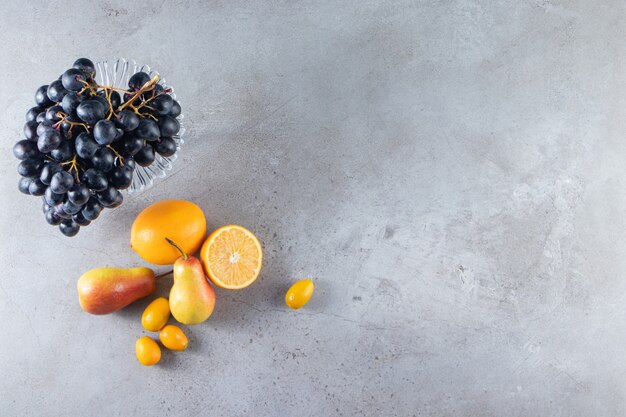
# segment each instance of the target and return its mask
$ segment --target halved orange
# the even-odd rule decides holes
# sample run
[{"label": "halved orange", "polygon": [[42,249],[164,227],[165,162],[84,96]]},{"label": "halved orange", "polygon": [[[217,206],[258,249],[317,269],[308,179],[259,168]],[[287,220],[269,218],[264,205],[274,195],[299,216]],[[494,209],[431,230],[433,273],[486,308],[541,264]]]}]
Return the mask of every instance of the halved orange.
[{"label": "halved orange", "polygon": [[258,277],[262,264],[262,248],[258,240],[252,232],[238,225],[229,225],[216,229],[205,241],[201,249],[200,256],[206,272],[210,279],[216,286],[227,289],[242,289],[253,283]]}]

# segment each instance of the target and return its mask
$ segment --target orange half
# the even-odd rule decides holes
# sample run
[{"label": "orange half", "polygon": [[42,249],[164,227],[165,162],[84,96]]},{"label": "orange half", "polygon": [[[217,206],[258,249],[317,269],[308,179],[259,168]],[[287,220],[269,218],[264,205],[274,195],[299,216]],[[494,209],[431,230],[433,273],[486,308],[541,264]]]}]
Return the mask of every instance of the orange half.
[{"label": "orange half", "polygon": [[257,238],[249,230],[237,225],[228,225],[215,230],[204,243],[201,249],[200,256],[206,272],[210,279],[216,286],[227,289],[242,289],[252,284],[258,277],[262,264],[262,248]]}]

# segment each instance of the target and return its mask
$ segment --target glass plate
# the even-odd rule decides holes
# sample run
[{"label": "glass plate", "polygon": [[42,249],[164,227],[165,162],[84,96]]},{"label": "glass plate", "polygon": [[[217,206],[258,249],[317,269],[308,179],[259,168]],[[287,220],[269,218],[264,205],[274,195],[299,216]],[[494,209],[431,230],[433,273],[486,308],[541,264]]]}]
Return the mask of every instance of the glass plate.
[{"label": "glass plate", "polygon": [[[185,128],[183,124],[183,113],[176,118],[180,124],[180,131],[173,138],[177,146],[177,150],[175,154],[169,157],[164,157],[155,152],[156,159],[149,167],[142,167],[137,164],[133,177],[132,185],[127,189],[128,193],[136,193],[151,188],[156,178],[164,178],[172,168],[172,164],[177,158],[181,147],[184,143],[182,137],[185,132]],[[132,75],[140,71],[144,71],[152,77],[160,73],[152,69],[147,65],[139,65],[133,60],[129,60],[122,58],[113,60],[107,61],[108,60],[100,61],[95,64],[96,68],[96,82],[101,85],[111,86],[117,88],[128,89],[128,81]],[[167,84],[165,79],[161,78],[158,84],[170,89],[172,98],[177,99],[173,88]]]}]

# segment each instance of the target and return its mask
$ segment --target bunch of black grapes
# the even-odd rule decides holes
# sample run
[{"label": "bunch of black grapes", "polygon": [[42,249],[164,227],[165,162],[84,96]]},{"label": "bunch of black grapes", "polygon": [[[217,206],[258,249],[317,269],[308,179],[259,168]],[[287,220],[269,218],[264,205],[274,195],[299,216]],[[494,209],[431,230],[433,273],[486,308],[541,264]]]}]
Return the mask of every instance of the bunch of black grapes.
[{"label": "bunch of black grapes", "polygon": [[13,149],[14,154],[20,161],[18,172],[21,176],[18,187],[22,193],[42,197],[45,220],[52,225],[57,225],[65,236],[75,236],[82,226],[86,226],[98,217],[103,208],[116,208],[123,202],[122,190],[130,187],[136,165],[148,166],[155,161],[155,152],[165,157],[172,156],[178,149],[173,137],[181,129],[177,118],[181,113],[181,107],[158,82],[158,77],[152,78],[145,72],[138,72],[129,79],[128,90],[97,85],[95,81],[95,68],[92,60],[80,58],[56,80],[37,89],[35,96],[36,106],[26,112],[25,138],[16,143]]}]

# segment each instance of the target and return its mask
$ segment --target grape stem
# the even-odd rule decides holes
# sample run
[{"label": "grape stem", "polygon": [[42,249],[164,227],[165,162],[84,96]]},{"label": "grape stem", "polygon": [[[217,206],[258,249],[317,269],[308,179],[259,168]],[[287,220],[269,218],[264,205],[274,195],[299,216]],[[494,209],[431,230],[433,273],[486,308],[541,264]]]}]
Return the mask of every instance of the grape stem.
[{"label": "grape stem", "polygon": [[116,91],[126,93],[130,93],[131,91],[119,88],[111,87],[113,86],[95,85],[99,88],[107,90]]},{"label": "grape stem", "polygon": [[134,95],[121,105],[118,109],[119,112],[128,106],[143,93],[152,89],[153,89],[160,79],[160,75],[155,75],[152,79],[145,83],[140,89],[136,91]]},{"label": "grape stem", "polygon": [[52,126],[56,129],[58,129],[61,124],[61,123],[66,122],[70,124],[70,128],[76,125],[79,125],[84,127],[89,134],[89,125],[84,123],[74,122],[67,120],[67,116],[68,115],[63,112],[58,112],[57,111],[56,116],[62,118]]},{"label": "grape stem", "polygon": [[105,97],[109,105],[109,114],[106,120],[110,120],[113,115],[114,115],[113,106],[111,100],[111,96],[112,90],[108,89],[105,89]]},{"label": "grape stem", "polygon": [[68,171],[71,175],[73,169],[74,171],[75,169],[75,175],[77,183],[80,183],[78,167],[77,157],[75,154],[71,161],[67,161],[60,164],[61,166],[70,165]]},{"label": "grape stem", "polygon": [[155,95],[154,95],[148,99],[143,101],[140,105],[136,107],[137,109],[138,110],[145,106],[146,107],[152,110],[155,110],[146,104],[153,100],[157,97],[162,95],[166,93],[164,92],[163,92]]},{"label": "grape stem", "polygon": [[[142,102],[139,106],[135,106],[131,104],[129,106],[133,111],[136,114],[141,117],[154,119],[154,121],[158,121],[158,120],[154,115],[146,113],[145,114],[140,112],[139,110],[142,106],[144,103]],[[148,106],[145,107],[154,110]]]},{"label": "grape stem", "polygon": [[110,149],[117,157],[120,160],[121,166],[124,166],[124,158],[110,145],[106,145],[106,147]]},{"label": "grape stem", "polygon": [[94,85],[90,84],[88,81],[82,80],[78,80],[85,84],[85,87],[82,87],[84,88],[80,90],[78,94],[81,94],[85,89],[89,89],[91,95],[95,95],[94,89],[97,93],[97,90],[99,86],[98,85],[94,83]]}]

